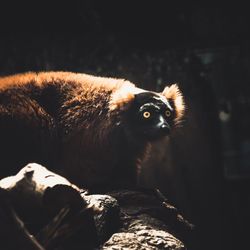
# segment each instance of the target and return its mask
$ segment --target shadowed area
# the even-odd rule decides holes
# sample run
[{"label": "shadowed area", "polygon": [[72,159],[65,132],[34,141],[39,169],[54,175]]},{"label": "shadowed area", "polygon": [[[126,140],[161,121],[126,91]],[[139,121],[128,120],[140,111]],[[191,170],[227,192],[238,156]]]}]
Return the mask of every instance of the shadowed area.
[{"label": "shadowed area", "polygon": [[[1,36],[0,43],[0,74],[5,75],[30,71],[53,70],[62,70],[89,73],[102,76],[121,77],[136,83],[142,88],[160,91],[168,84],[177,82],[183,92],[187,108],[186,116],[182,127],[162,142],[156,142],[153,153],[144,164],[140,178],[141,185],[160,189],[196,227],[197,237],[191,241],[191,249],[244,249],[248,244],[248,233],[245,229],[250,220],[248,213],[250,206],[249,191],[249,143],[250,139],[249,126],[250,95],[249,82],[250,52],[249,47],[250,37],[248,25],[250,20],[247,7],[239,3],[215,4],[208,2],[202,4],[180,3],[161,1],[146,1],[140,4],[133,1],[113,1],[81,0],[61,2],[36,1],[9,1],[1,1],[0,8],[1,12],[0,19]],[[35,152],[37,150],[27,143],[27,149]],[[26,140],[23,134],[18,140]],[[12,145],[5,145],[11,149]]]}]

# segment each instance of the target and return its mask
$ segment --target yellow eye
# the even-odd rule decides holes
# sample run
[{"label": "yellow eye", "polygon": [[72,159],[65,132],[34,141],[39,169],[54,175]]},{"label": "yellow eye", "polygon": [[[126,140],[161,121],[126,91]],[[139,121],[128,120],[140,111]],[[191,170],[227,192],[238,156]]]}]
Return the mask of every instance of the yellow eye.
[{"label": "yellow eye", "polygon": [[143,113],[143,117],[147,119],[148,118],[149,118],[151,114],[149,113],[151,112],[146,111]]},{"label": "yellow eye", "polygon": [[171,116],[171,112],[168,110],[166,110],[165,113],[166,116],[169,117]]}]

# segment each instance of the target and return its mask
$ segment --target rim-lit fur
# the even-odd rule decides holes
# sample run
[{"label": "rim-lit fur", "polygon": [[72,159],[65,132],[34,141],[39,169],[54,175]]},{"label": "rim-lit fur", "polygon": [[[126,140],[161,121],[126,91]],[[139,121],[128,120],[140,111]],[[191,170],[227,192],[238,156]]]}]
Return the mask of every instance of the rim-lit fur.
[{"label": "rim-lit fur", "polygon": [[174,104],[174,108],[176,113],[175,123],[178,124],[180,123],[184,115],[185,109],[185,105],[183,96],[177,84],[172,84],[172,85],[165,87],[165,88],[162,93],[163,97],[164,96]]},{"label": "rim-lit fur", "polygon": [[[137,170],[136,166],[145,155],[148,142],[140,142],[133,138],[128,138],[123,134],[124,122],[123,111],[129,108],[136,94],[147,91],[136,87],[132,82],[121,79],[94,76],[85,74],[66,72],[46,72],[34,73],[30,72],[0,78],[0,151],[4,157],[0,157],[0,177],[13,174],[25,164],[38,159],[39,163],[45,163],[48,168],[60,167],[64,176],[76,183],[85,186],[103,183],[124,182],[132,182]],[[183,98],[177,85],[166,87],[163,93],[154,93],[173,102],[177,117],[176,123],[182,118],[184,111],[184,105]],[[46,161],[43,159],[46,154]]]}]

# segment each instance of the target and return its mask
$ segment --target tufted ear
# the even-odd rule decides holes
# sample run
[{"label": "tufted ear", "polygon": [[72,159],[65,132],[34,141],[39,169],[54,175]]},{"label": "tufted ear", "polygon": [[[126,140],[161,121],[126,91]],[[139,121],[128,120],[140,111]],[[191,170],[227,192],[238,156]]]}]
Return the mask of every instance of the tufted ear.
[{"label": "tufted ear", "polygon": [[164,96],[173,104],[176,114],[175,122],[178,123],[180,122],[184,115],[185,109],[185,105],[184,101],[183,96],[177,84],[172,84],[172,85],[165,87],[165,88],[161,94]]}]

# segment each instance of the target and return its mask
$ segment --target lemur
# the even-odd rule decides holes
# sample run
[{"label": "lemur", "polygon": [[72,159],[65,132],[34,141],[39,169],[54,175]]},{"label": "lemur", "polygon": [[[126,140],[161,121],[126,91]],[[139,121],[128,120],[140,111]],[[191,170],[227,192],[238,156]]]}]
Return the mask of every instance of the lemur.
[{"label": "lemur", "polygon": [[152,142],[168,135],[171,129],[177,125],[183,118],[185,106],[182,94],[176,84],[167,87],[160,93],[145,90],[137,87],[127,80],[101,77],[86,74],[67,72],[30,72],[0,78],[0,178],[14,174],[27,163],[34,162],[44,165],[51,170],[55,170],[79,186],[90,187],[97,185],[131,185],[135,184],[140,163],[144,156],[147,149]]}]

